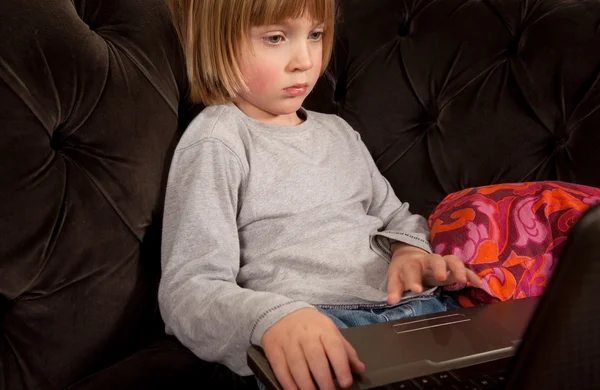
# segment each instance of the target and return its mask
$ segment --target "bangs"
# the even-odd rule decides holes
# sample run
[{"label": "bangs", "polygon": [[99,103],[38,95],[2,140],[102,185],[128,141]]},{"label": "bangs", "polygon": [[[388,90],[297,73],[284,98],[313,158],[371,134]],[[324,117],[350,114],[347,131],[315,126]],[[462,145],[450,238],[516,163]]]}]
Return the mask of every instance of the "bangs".
[{"label": "bangs", "polygon": [[252,2],[254,3],[250,12],[250,26],[278,24],[288,19],[294,19],[306,16],[319,23],[325,23],[326,28],[330,26],[330,22],[334,17],[333,1],[329,0],[260,0]]}]

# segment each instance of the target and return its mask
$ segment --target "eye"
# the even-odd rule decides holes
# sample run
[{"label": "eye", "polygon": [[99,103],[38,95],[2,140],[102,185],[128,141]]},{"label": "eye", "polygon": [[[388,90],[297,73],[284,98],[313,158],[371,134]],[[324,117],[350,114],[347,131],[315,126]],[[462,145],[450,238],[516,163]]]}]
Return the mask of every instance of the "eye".
[{"label": "eye", "polygon": [[272,36],[267,36],[263,38],[264,41],[269,44],[278,44],[283,40],[283,36],[281,35],[270,35]]},{"label": "eye", "polygon": [[322,36],[323,36],[323,32],[317,31],[316,31],[309,34],[309,39],[316,41],[321,40]]}]

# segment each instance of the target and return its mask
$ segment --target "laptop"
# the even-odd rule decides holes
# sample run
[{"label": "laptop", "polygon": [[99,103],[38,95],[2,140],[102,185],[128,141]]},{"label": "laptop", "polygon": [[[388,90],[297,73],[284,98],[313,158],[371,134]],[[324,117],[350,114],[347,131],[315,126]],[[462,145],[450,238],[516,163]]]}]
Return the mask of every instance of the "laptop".
[{"label": "laptop", "polygon": [[[346,329],[340,331],[353,346],[366,366],[366,372],[356,376],[351,389],[459,390],[506,389],[528,390],[533,389],[600,389],[600,265],[600,204],[589,209],[580,219],[570,232],[559,262],[543,296],[539,298],[527,298],[396,321]],[[260,381],[270,390],[282,390],[262,350],[258,347],[251,347],[247,353],[248,364]]]}]

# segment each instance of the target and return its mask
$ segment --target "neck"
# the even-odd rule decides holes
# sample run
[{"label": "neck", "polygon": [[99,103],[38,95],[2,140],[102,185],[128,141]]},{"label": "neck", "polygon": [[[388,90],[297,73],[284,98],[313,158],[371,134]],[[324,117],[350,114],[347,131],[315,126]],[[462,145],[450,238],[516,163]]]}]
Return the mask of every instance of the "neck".
[{"label": "neck", "polygon": [[300,124],[304,122],[304,119],[300,118],[297,112],[281,115],[277,115],[257,109],[253,106],[236,101],[234,103],[244,114],[253,119],[266,124],[284,126],[295,126]]}]

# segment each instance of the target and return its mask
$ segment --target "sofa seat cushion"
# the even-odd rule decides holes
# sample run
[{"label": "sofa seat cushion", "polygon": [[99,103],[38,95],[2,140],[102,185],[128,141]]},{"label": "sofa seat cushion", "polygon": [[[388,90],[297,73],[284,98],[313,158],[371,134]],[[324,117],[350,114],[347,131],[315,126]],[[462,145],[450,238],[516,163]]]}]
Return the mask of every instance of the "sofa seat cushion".
[{"label": "sofa seat cushion", "polygon": [[113,365],[79,381],[64,390],[165,390],[169,389],[184,390],[214,389],[243,390],[258,390],[257,381],[253,376],[240,378],[223,365],[208,363],[200,360],[190,351],[184,347],[172,336],[156,341],[140,349],[133,354]]}]

